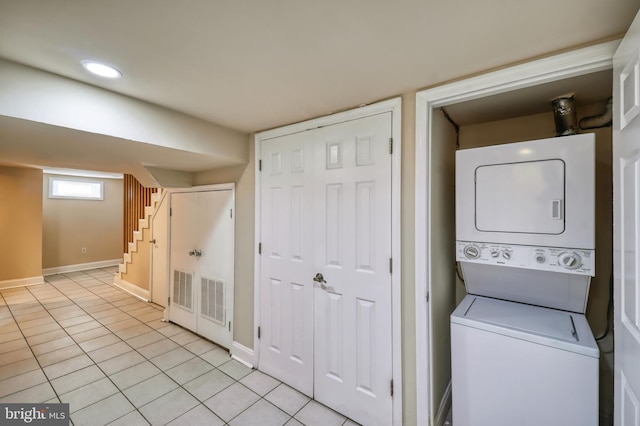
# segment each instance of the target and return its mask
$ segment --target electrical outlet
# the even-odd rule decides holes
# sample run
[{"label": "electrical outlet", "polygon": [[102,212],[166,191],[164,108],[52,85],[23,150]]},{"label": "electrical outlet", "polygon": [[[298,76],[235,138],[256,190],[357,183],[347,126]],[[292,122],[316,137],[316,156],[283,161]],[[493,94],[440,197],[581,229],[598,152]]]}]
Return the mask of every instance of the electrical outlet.
[{"label": "electrical outlet", "polygon": [[87,248],[86,247],[82,247],[81,249],[81,253],[84,254],[88,253],[87,252]]}]

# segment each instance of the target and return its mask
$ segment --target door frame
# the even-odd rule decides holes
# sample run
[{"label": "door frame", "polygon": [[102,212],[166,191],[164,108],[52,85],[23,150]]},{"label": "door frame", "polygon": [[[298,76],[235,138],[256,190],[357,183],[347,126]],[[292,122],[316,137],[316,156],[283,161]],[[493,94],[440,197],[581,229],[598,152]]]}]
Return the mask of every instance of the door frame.
[{"label": "door frame", "polygon": [[430,191],[432,183],[429,164],[432,144],[438,143],[432,139],[432,118],[435,109],[460,102],[472,100],[559,80],[613,68],[613,55],[619,43],[619,39],[514,66],[416,93],[415,212],[415,244],[416,374],[416,388],[417,425],[433,424],[438,425],[444,422],[451,399],[451,382],[438,405],[431,399],[434,391],[432,379],[434,367],[434,341],[444,330],[433,330],[432,311],[428,296],[437,286],[430,277],[432,249],[430,244],[431,222]]},{"label": "door frame", "polygon": [[[235,183],[228,183],[188,187],[188,188],[165,189],[165,197],[167,201],[165,208],[169,210],[168,216],[167,233],[167,260],[166,291],[169,298],[171,294],[171,289],[170,285],[171,279],[171,221],[170,217],[171,201],[171,195],[175,193],[207,192],[211,191],[232,190],[232,201],[235,218],[236,212],[236,198]],[[168,304],[164,312],[164,320],[169,323],[171,304]],[[234,341],[235,327],[234,323],[231,328],[231,340]],[[234,248],[234,274],[233,285],[235,293],[235,250]],[[234,245],[236,232],[234,224]],[[235,314],[235,306],[233,306],[232,312]],[[235,294],[233,298],[235,304]],[[232,317],[231,321],[235,322]]]},{"label": "door frame", "polygon": [[[255,213],[254,284],[254,324],[253,365],[256,369],[259,364],[259,352],[258,328],[260,320],[260,278],[261,274],[259,246],[261,239],[261,175],[260,166],[262,141],[293,133],[301,132],[382,113],[392,112],[392,136],[393,140],[391,201],[392,207],[391,217],[392,247],[392,273],[391,277],[392,285],[392,365],[394,388],[398,390],[403,390],[402,381],[401,297],[401,269],[402,265],[401,252],[401,105],[401,98],[394,98],[389,100],[330,115],[270,130],[256,134],[254,138],[255,154]],[[393,425],[402,425],[402,391],[394,393],[392,405],[393,413]]]}]

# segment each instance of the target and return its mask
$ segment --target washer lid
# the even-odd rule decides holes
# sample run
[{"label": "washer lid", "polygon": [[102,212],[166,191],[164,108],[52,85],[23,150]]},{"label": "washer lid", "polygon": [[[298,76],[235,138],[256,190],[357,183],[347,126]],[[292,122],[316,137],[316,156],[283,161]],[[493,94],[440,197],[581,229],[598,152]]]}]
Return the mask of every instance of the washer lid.
[{"label": "washer lid", "polygon": [[501,300],[468,295],[458,307],[451,317],[452,322],[501,334],[537,343],[594,357],[599,357],[599,351],[584,315]]}]

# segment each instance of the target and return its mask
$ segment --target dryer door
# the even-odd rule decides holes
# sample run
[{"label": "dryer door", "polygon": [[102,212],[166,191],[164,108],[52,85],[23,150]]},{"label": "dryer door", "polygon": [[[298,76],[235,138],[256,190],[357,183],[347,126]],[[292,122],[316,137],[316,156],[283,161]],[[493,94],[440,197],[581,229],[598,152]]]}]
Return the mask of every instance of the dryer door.
[{"label": "dryer door", "polygon": [[460,241],[513,244],[553,247],[567,247],[591,250],[595,248],[595,136],[591,133],[570,136],[465,149],[456,151],[456,239]]},{"label": "dryer door", "polygon": [[485,232],[499,232],[558,235],[565,231],[564,212],[565,188],[565,163],[557,158],[552,160],[486,165],[477,168],[475,173],[476,219],[476,229]]}]

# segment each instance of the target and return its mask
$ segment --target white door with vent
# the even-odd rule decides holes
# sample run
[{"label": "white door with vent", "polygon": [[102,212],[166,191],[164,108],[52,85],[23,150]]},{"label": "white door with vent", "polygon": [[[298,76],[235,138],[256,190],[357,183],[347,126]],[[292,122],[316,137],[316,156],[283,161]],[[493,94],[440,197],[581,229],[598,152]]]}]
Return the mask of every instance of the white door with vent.
[{"label": "white door with vent", "polygon": [[262,205],[261,308],[260,369],[358,422],[369,425],[392,425],[392,381],[391,218],[391,112],[377,115],[264,141],[261,146],[262,157],[261,192]]},{"label": "white door with vent", "polygon": [[191,192],[179,192],[171,194],[170,222],[171,248],[170,291],[169,319],[229,349],[233,341],[232,332],[234,277],[234,234],[233,189]]},{"label": "white door with vent", "polygon": [[614,190],[614,328],[615,336],[614,387],[614,425],[619,426],[640,426],[640,119],[638,115],[640,111],[640,17],[637,15],[630,29],[614,56],[614,103],[613,156]]}]

